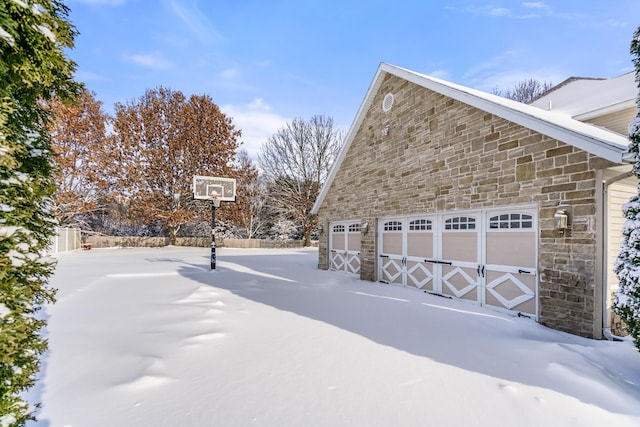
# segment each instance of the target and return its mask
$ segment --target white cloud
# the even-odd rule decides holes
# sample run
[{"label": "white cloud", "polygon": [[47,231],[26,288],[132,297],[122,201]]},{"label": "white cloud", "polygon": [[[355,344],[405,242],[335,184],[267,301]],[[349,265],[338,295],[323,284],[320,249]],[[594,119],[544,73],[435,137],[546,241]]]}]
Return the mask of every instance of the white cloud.
[{"label": "white cloud", "polygon": [[628,23],[624,21],[617,20],[611,19],[607,19],[609,20],[604,21],[603,26],[614,28],[624,28],[628,27]]},{"label": "white cloud", "polygon": [[[497,17],[517,19],[528,19],[541,17],[540,15],[533,13],[528,13],[524,14],[516,12],[508,8],[485,5],[486,6],[471,6],[466,8],[465,12],[476,15]],[[537,3],[522,3],[523,7],[530,9],[542,9],[549,10],[543,3],[539,2]]]},{"label": "white cloud", "polygon": [[511,15],[511,11],[509,9],[505,8],[492,8],[488,11],[490,15],[495,16],[509,16]]},{"label": "white cloud", "polygon": [[248,104],[242,105],[232,105],[228,104],[220,107],[221,111],[231,118],[236,128],[242,131],[241,141],[245,142],[241,147],[246,149],[251,158],[256,160],[262,145],[274,134],[281,128],[285,126],[289,119],[271,111],[271,107],[263,102],[262,98],[256,98]]},{"label": "white cloud", "polygon": [[515,54],[513,51],[506,51],[498,55],[488,59],[482,63],[476,65],[468,70],[463,76],[464,81],[468,82],[472,87],[481,88],[478,84],[481,81],[487,79],[488,76],[493,76],[501,70],[506,69],[506,65],[510,65]]},{"label": "white cloud", "polygon": [[537,68],[528,68],[522,64],[522,59],[516,51],[508,50],[488,60],[469,69],[463,76],[463,81],[460,83],[486,92],[490,92],[496,89],[502,90],[511,89],[518,83],[524,80],[533,78],[542,82],[548,82],[556,84],[565,79],[567,76],[557,69],[544,66]]},{"label": "white cloud", "polygon": [[537,9],[546,10],[550,10],[549,6],[542,2],[524,2],[523,1],[522,6],[526,8]]},{"label": "white cloud", "polygon": [[144,67],[156,69],[165,69],[170,67],[171,63],[162,57],[162,55],[158,53],[140,53],[138,54],[124,55],[125,60]]},{"label": "white cloud", "polygon": [[251,110],[255,110],[270,111],[271,107],[268,105],[264,104],[264,102],[262,98],[256,98],[249,104],[246,106]]},{"label": "white cloud", "polygon": [[200,41],[207,43],[215,42],[221,40],[222,36],[218,32],[213,24],[209,19],[198,7],[194,0],[169,0],[168,5],[175,14]]},{"label": "white cloud", "polygon": [[427,73],[428,75],[444,80],[451,80],[451,74],[448,70],[442,69],[438,69]]},{"label": "white cloud", "polygon": [[236,79],[239,75],[239,70],[236,68],[229,68],[218,73],[219,77],[228,80]]},{"label": "white cloud", "polygon": [[255,65],[261,68],[265,68],[270,66],[272,65],[272,61],[267,59],[265,60],[263,60],[255,62]]}]

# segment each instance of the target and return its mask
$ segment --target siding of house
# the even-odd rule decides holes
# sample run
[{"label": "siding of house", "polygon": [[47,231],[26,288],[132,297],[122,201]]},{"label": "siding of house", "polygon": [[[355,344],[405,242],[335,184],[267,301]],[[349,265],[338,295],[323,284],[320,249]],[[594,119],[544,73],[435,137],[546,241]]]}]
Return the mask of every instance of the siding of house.
[{"label": "siding of house", "polygon": [[633,107],[624,110],[615,112],[592,118],[584,121],[595,125],[603,127],[624,135],[628,135],[628,129],[629,125],[634,119],[636,115],[637,109]]},{"label": "siding of house", "polygon": [[[327,231],[329,221],[357,219],[371,223],[370,231],[362,236],[361,252],[362,256],[361,279],[376,280],[376,221],[378,217],[441,212],[463,209],[477,209],[533,203],[539,206],[538,268],[539,280],[539,321],[550,327],[588,337],[595,336],[595,256],[596,250],[595,171],[613,164],[586,152],[394,76],[386,75],[318,212],[320,222]],[[563,234],[554,229],[553,213],[560,204],[569,206],[572,227]],[[320,238],[319,268],[328,268],[326,231]],[[391,110],[385,114],[380,106],[386,93],[394,93],[395,101]]]},{"label": "siding of house", "polygon": [[[610,185],[608,191],[608,198],[607,263],[606,267],[607,271],[607,280],[610,292],[607,296],[605,303],[608,310],[612,305],[613,295],[618,288],[619,281],[614,270],[615,263],[620,251],[621,245],[623,238],[622,231],[625,220],[622,210],[622,206],[629,201],[632,196],[637,194],[637,181],[633,178],[629,178],[622,181],[616,182]],[[618,335],[626,335],[622,321],[614,313],[610,312],[610,327],[613,332]]]},{"label": "siding of house", "polygon": [[635,185],[624,182],[618,182],[610,185],[608,194],[609,198],[608,227],[607,246],[608,244],[608,258],[607,263],[608,281],[610,284],[610,290],[615,291],[618,287],[618,280],[613,268],[621,247],[622,239],[622,231],[625,220],[622,211],[622,205],[628,202],[631,197],[637,194],[637,190]]}]

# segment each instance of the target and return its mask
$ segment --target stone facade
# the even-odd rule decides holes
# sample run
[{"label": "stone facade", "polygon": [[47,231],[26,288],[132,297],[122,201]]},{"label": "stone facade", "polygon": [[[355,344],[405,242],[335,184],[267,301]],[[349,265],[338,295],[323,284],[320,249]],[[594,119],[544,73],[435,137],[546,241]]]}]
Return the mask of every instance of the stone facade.
[{"label": "stone facade", "polygon": [[[553,328],[592,338],[596,329],[596,170],[608,167],[613,164],[587,152],[387,73],[375,95],[318,212],[320,224],[327,230],[330,221],[357,220],[370,222],[370,230],[362,236],[361,257],[361,279],[377,280],[377,217],[420,214],[526,204],[538,206],[538,266],[539,322]],[[570,229],[563,233],[555,230],[553,215],[559,205],[568,207],[571,219]],[[327,232],[320,239],[319,268],[328,269]],[[382,108],[383,97],[389,93],[394,95],[394,106],[386,114]]]}]

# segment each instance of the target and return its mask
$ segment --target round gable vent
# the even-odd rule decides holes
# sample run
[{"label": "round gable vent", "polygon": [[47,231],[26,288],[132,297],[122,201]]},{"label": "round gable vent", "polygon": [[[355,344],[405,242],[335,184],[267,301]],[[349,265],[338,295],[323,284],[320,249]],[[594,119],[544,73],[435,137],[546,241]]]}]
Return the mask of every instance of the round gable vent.
[{"label": "round gable vent", "polygon": [[385,95],[385,96],[382,103],[382,108],[384,112],[389,112],[392,107],[394,102],[394,98],[393,94],[389,93]]}]

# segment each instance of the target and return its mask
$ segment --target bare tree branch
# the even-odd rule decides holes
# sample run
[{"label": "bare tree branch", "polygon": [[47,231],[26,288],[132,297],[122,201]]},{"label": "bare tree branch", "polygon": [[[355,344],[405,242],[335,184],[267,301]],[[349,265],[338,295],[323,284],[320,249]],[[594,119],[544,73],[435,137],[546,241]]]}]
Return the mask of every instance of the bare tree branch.
[{"label": "bare tree branch", "polygon": [[278,215],[295,220],[301,227],[305,240],[305,245],[310,245],[311,234],[317,225],[317,220],[311,211],[321,187],[325,180],[342,144],[342,133],[335,129],[332,118],[316,114],[309,121],[295,119],[277,132],[263,145],[259,158],[260,165],[269,186],[268,202]]}]

